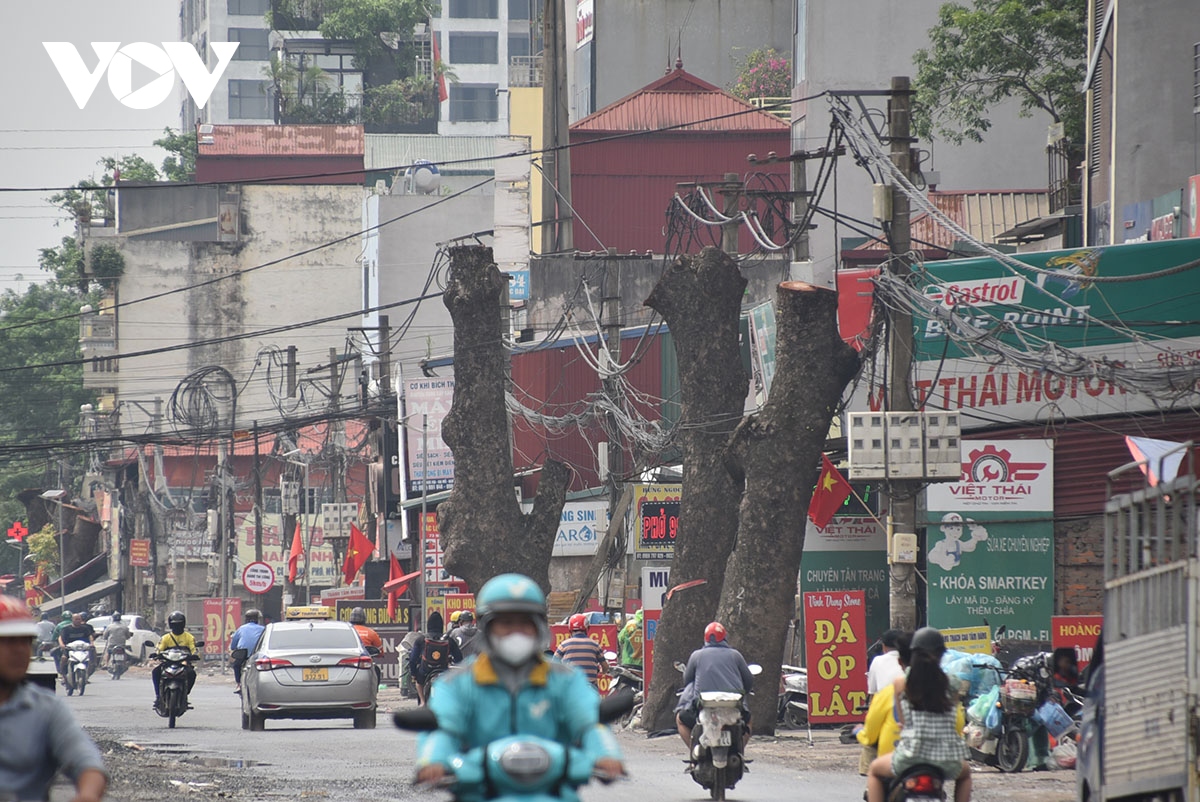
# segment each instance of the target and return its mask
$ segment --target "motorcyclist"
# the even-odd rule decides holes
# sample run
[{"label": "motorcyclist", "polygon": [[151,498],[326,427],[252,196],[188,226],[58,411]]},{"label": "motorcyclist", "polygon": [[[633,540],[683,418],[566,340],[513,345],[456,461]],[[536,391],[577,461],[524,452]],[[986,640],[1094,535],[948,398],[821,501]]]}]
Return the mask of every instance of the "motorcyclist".
[{"label": "motorcyclist", "polygon": [[451,633],[451,637],[456,641],[464,658],[479,654],[482,650],[481,633],[475,623],[475,617],[473,612],[469,610],[463,610],[459,619],[459,626]]},{"label": "motorcyclist", "polygon": [[642,629],[644,617],[644,609],[638,609],[635,614],[621,629],[618,634],[619,660],[621,666],[640,672],[643,667],[643,636]]},{"label": "motorcyclist", "polygon": [[588,636],[587,616],[580,614],[574,614],[568,620],[569,636],[561,642],[555,651],[554,657],[562,662],[573,665],[582,670],[593,686],[598,685],[599,675],[608,670],[608,664],[599,645]]},{"label": "motorcyclist", "polygon": [[[60,630],[58,640],[60,651],[59,673],[65,677],[68,666],[69,654],[67,648],[68,644],[80,640],[89,643],[89,675],[94,671],[96,663],[95,643],[96,633],[92,626],[84,621],[82,614],[74,613],[69,624]],[[73,694],[73,689],[68,689],[68,695]]]},{"label": "motorcyclist", "polygon": [[358,634],[364,647],[376,650],[371,654],[379,654],[382,650],[382,640],[377,632],[366,624],[367,619],[365,609],[361,607],[356,607],[351,610],[349,620]]},{"label": "motorcyclist", "polygon": [[41,619],[37,624],[37,650],[36,655],[40,660],[47,644],[54,644],[56,641],[54,634],[57,628],[49,613],[42,613]]},{"label": "motorcyclist", "polygon": [[748,730],[750,722],[748,708],[745,703],[753,687],[753,675],[741,653],[728,644],[726,628],[719,622],[713,620],[704,629],[704,646],[690,654],[684,673],[685,690],[676,709],[677,731],[690,752],[691,748],[691,734],[698,718],[700,694],[708,692],[724,692],[741,693],[743,697],[743,716]]},{"label": "motorcyclist", "polygon": [[[892,754],[900,732],[900,724],[895,714],[894,677],[885,684],[880,685],[872,696],[863,726],[856,734],[856,738],[863,748],[860,764],[860,774],[864,776],[868,773],[870,762],[877,757]],[[895,650],[896,662],[902,677],[911,657],[908,634],[898,630],[889,630],[890,638],[885,632],[885,639],[890,641],[890,648]]]},{"label": "motorcyclist", "polygon": [[[186,618],[183,612],[176,610],[168,616],[168,626],[170,631],[161,638],[157,646],[157,652],[162,652],[171,648],[181,648],[196,656],[198,652],[194,636],[186,630]],[[159,662],[152,671],[152,679],[155,695],[154,707],[157,711],[160,705],[160,681],[163,667],[163,663]],[[189,695],[196,681],[196,673],[190,662],[185,665],[185,671],[187,678],[187,690]]]},{"label": "motorcyclist", "polygon": [[[599,696],[580,671],[546,660],[541,652],[550,643],[545,594],[532,579],[518,574],[502,574],[488,581],[477,595],[476,606],[483,634],[483,652],[458,669],[438,679],[437,691],[429,701],[429,709],[437,716],[438,730],[422,736],[419,742],[417,780],[422,783],[436,783],[452,772],[453,761],[469,750],[514,733],[536,736],[580,748],[595,758],[595,768],[614,778],[625,774],[617,744],[610,731],[598,723]],[[457,800],[474,802],[485,797],[483,788],[458,788]],[[563,799],[576,799],[574,791],[563,788]]]},{"label": "motorcyclist", "polygon": [[125,649],[128,642],[132,637],[132,630],[123,620],[120,611],[115,611],[112,615],[112,622],[104,629],[103,636],[106,640],[105,655],[105,667],[111,662],[111,655],[116,651]]},{"label": "motorcyclist", "polygon": [[[440,628],[431,626],[427,634],[418,636],[413,645],[409,660],[410,670],[416,686],[419,703],[423,705],[427,702],[424,687],[427,680],[436,672],[445,670],[463,660],[463,655],[458,645],[454,640],[446,638]],[[435,619],[432,614],[429,619],[431,624],[441,624],[441,616]]]},{"label": "motorcyclist", "polygon": [[240,684],[243,668],[248,659],[251,652],[265,628],[261,623],[261,614],[259,610],[252,608],[246,611],[243,616],[244,622],[234,633],[230,641],[231,659],[235,682],[235,694],[241,694]]}]

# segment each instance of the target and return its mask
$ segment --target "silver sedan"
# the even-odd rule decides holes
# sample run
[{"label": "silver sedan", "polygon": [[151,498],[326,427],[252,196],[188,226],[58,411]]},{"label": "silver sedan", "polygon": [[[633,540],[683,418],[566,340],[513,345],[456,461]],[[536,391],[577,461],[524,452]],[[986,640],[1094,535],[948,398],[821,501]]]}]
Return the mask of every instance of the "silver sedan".
[{"label": "silver sedan", "polygon": [[268,718],[318,719],[333,718],[353,718],[354,728],[374,728],[376,719],[377,680],[372,659],[366,652],[354,628],[346,622],[314,620],[276,622],[268,625],[246,661],[242,681],[242,729],[262,731]]}]

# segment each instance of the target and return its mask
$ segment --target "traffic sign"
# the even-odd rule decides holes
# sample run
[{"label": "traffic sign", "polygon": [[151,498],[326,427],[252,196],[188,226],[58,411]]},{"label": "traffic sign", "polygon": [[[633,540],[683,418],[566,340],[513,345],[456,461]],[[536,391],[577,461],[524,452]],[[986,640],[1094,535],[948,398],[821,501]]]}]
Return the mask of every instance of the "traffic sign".
[{"label": "traffic sign", "polygon": [[21,521],[16,521],[7,531],[9,537],[19,542],[21,542],[28,534],[28,530]]},{"label": "traffic sign", "polygon": [[242,579],[243,585],[248,592],[256,594],[263,594],[270,590],[275,584],[275,571],[267,562],[254,562],[247,565],[243,572]]}]

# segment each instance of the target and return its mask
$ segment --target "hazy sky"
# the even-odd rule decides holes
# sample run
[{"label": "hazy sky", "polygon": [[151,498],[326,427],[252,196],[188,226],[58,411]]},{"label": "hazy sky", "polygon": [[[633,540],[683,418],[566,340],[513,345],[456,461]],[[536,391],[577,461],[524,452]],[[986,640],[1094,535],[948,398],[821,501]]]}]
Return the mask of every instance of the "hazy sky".
[{"label": "hazy sky", "polygon": [[[74,43],[89,70],[97,65],[90,41],[159,43],[179,40],[179,1],[171,0],[0,0],[0,29],[7,33],[0,59],[0,177],[0,291],[21,288],[16,275],[40,281],[45,274],[37,266],[38,249],[58,244],[63,236],[73,235],[74,225],[46,201],[51,192],[15,192],[14,188],[67,186],[85,177],[100,178],[97,160],[106,155],[140,154],[159,166],[167,154],[151,145],[166,125],[178,129],[182,86],[177,79],[175,93],[158,107],[146,110],[129,109],[114,98],[106,80],[102,78],[84,109],[80,111],[41,42],[58,41]],[[133,75],[133,90],[157,76],[135,64]]]}]

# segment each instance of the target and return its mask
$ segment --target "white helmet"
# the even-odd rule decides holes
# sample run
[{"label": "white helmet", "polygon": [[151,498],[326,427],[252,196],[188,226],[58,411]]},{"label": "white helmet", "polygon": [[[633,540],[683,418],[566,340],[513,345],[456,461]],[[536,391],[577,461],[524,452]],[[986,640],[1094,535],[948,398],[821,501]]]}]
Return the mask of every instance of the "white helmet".
[{"label": "white helmet", "polygon": [[10,596],[0,596],[0,637],[33,637],[38,634],[37,625],[31,612],[24,602]]}]

